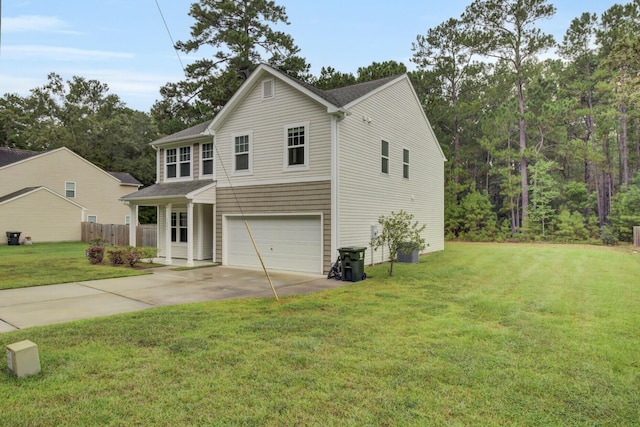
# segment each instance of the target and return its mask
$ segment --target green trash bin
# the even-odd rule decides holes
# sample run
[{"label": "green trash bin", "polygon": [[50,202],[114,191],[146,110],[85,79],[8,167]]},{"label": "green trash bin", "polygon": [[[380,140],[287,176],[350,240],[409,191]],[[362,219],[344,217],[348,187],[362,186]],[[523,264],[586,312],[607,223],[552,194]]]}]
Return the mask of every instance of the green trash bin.
[{"label": "green trash bin", "polygon": [[9,246],[16,246],[20,245],[19,240],[21,232],[9,231],[7,231],[6,234]]},{"label": "green trash bin", "polygon": [[337,249],[340,254],[342,281],[348,281],[355,282],[366,279],[366,275],[364,271],[364,263],[366,247],[345,247]]}]

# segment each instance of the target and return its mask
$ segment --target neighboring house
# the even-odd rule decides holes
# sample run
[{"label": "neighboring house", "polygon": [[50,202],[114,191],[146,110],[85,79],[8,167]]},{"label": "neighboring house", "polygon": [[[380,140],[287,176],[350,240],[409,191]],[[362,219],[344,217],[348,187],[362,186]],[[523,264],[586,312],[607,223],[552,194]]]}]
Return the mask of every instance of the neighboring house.
[{"label": "neighboring house", "polygon": [[267,268],[319,273],[327,272],[342,246],[368,246],[367,261],[385,261],[384,249],[371,254],[369,244],[379,216],[404,209],[425,225],[426,252],[444,250],[444,156],[407,75],[394,76],[342,88],[324,91],[292,78],[267,65],[260,65],[213,120],[160,139],[151,144],[157,151],[157,184],[121,198],[131,206],[132,216],[139,205],[158,206],[158,252],[170,263],[173,258],[185,258],[189,266],[196,260],[211,259],[224,265],[259,267],[259,261],[244,223],[246,219]]},{"label": "neighboring house", "polygon": [[81,222],[95,222],[115,224],[125,224],[130,222],[130,209],[120,201],[121,197],[140,187],[141,183],[127,173],[108,173],[64,147],[49,151],[39,152],[0,147],[0,240],[0,244],[7,244],[3,234],[7,231],[21,231],[21,239],[28,235],[34,242],[59,241],[78,241],[81,237]]}]

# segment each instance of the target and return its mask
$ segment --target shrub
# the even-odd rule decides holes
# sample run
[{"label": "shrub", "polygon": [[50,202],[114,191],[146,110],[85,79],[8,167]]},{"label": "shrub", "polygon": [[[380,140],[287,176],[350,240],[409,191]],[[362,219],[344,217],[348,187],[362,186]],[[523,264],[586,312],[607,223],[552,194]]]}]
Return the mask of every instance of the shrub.
[{"label": "shrub", "polygon": [[127,263],[130,267],[133,267],[140,261],[141,257],[144,253],[144,252],[141,248],[131,247],[127,247],[124,251],[124,257]]},{"label": "shrub", "polygon": [[125,248],[115,248],[107,251],[107,256],[111,265],[114,266],[119,265],[123,265],[125,262]]},{"label": "shrub", "polygon": [[606,226],[602,226],[600,234],[601,240],[604,245],[611,246],[618,244],[618,240],[610,227]]},{"label": "shrub", "polygon": [[87,258],[88,258],[90,263],[93,264],[97,264],[102,263],[102,262],[104,258],[104,247],[100,246],[92,246],[87,249],[86,254]]}]

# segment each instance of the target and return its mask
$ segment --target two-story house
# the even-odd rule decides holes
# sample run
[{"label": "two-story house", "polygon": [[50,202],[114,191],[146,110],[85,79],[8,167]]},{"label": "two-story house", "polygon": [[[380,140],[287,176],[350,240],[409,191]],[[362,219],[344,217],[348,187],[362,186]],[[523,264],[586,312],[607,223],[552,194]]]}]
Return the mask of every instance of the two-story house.
[{"label": "two-story house", "polygon": [[0,147],[0,232],[2,236],[0,244],[6,244],[5,231],[18,231],[22,233],[21,238],[28,236],[36,242],[61,241],[79,241],[81,237],[81,222],[97,222],[115,224],[125,224],[131,222],[130,209],[120,201],[121,197],[139,188],[142,184],[127,173],[105,171],[65,147],[42,152]]},{"label": "two-story house", "polygon": [[[404,209],[426,226],[424,236],[428,245],[426,251],[444,250],[444,156],[407,75],[395,76],[332,90],[320,90],[264,64],[258,67],[214,119],[151,143],[157,152],[157,184],[121,198],[131,206],[132,216],[139,205],[158,206],[158,253],[171,263],[172,258],[185,258],[190,266],[196,260],[211,259],[226,266],[260,267],[248,228],[268,268],[318,273],[327,273],[341,246],[368,246],[380,216]],[[384,261],[384,252],[367,253],[368,260]]]}]

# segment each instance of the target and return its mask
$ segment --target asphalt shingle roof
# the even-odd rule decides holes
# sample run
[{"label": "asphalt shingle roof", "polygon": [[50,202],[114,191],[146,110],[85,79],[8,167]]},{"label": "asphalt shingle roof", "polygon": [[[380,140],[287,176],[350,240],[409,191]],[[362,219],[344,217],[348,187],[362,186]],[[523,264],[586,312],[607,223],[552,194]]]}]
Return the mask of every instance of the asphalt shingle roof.
[{"label": "asphalt shingle roof", "polygon": [[135,192],[122,197],[122,200],[132,200],[156,198],[179,197],[185,197],[187,194],[205,187],[213,183],[213,180],[193,180],[195,181],[190,181],[155,184]]},{"label": "asphalt shingle roof", "polygon": [[140,186],[143,184],[140,182],[130,174],[126,172],[107,172],[111,175],[118,179],[122,184],[129,185],[135,185]]},{"label": "asphalt shingle roof", "polygon": [[7,201],[25,194],[42,187],[38,186],[36,187],[27,187],[0,197],[0,203]]},{"label": "asphalt shingle roof", "polygon": [[0,147],[0,167],[15,163],[33,156],[37,155],[42,153],[32,151],[12,148],[6,147]]},{"label": "asphalt shingle roof", "polygon": [[[296,82],[298,84],[326,101],[337,107],[342,107],[375,90],[393,80],[399,77],[399,75],[390,76],[374,80],[338,88],[327,90],[323,90],[296,78],[290,76],[284,72],[274,67],[269,67],[273,70]],[[164,137],[153,142],[152,144],[159,144],[179,140],[183,138],[194,137],[200,135],[208,127],[212,120],[208,120],[194,126]]]}]

